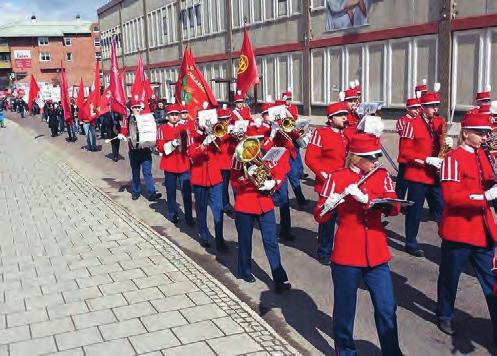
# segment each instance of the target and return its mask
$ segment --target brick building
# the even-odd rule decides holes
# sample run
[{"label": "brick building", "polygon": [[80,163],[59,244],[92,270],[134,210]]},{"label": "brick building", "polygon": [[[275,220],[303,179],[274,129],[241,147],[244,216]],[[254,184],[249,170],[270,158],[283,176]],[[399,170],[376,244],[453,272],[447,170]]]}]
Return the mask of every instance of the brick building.
[{"label": "brick building", "polygon": [[[207,80],[235,77],[237,61],[243,35],[243,24],[246,22],[252,41],[262,81],[257,94],[261,102],[268,94],[277,97],[289,86],[293,88],[294,97],[304,113],[320,114],[327,103],[338,100],[338,92],[354,79],[359,79],[364,89],[362,93],[364,101],[384,100],[388,112],[394,113],[402,108],[406,98],[414,95],[414,86],[426,77],[431,88],[436,80],[442,84],[443,114],[448,116],[454,107],[459,113],[472,106],[474,93],[489,83],[497,88],[497,62],[489,60],[497,54],[497,2],[493,0],[385,0],[367,0],[347,1],[353,6],[343,10],[343,1],[335,0],[140,0],[133,1],[112,0],[98,10],[99,24],[101,29],[103,64],[104,72],[109,70],[110,39],[113,34],[119,37],[118,53],[127,71],[126,79],[128,86],[132,81],[137,54],[141,54],[151,81],[161,82],[160,95],[169,97],[172,88],[168,83],[176,81],[183,47],[187,45],[192,48],[197,61]],[[219,82],[213,85],[216,96],[223,101],[227,99],[227,84]]]},{"label": "brick building", "polygon": [[96,59],[101,57],[99,31],[98,24],[82,20],[78,17],[71,21],[39,21],[33,16],[30,20],[0,27],[0,88],[12,84],[29,82],[31,73],[35,75],[36,81],[58,84],[59,78],[58,72],[62,61],[67,73],[68,82],[69,86],[79,84],[81,76],[86,85],[90,85],[94,79],[94,71]]}]

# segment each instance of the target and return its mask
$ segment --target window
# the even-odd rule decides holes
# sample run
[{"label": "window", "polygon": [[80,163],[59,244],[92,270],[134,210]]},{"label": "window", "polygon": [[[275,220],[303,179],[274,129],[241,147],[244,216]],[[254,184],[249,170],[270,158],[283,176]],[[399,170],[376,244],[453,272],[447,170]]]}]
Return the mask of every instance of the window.
[{"label": "window", "polygon": [[71,46],[72,43],[71,38],[67,37],[64,37],[63,40],[64,46]]},{"label": "window", "polygon": [[100,52],[96,52],[95,57],[96,55],[96,59],[97,61],[102,59],[102,53]]},{"label": "window", "polygon": [[195,11],[196,25],[199,26],[200,26],[202,22],[201,21],[201,6],[202,5],[198,4],[194,6]]},{"label": "window", "polygon": [[188,10],[188,17],[190,28],[193,28],[194,26],[194,20],[193,16],[194,18],[193,9],[194,11],[193,7],[190,7],[186,10]]},{"label": "window", "polygon": [[95,39],[94,37],[94,46],[99,47],[100,45],[100,38],[96,37]]},{"label": "window", "polygon": [[278,0],[278,16],[284,16],[288,15],[288,0]]},{"label": "window", "polygon": [[183,30],[186,30],[188,27],[188,20],[186,14],[187,9],[184,9],[180,11],[181,16],[182,26]]},{"label": "window", "polygon": [[165,14],[163,17],[163,35],[166,36],[168,35],[168,28],[167,17]]},{"label": "window", "polygon": [[48,37],[38,37],[38,45],[41,46],[48,45],[49,43]]},{"label": "window", "polygon": [[40,55],[40,61],[43,62],[47,62],[51,60],[51,56],[49,52],[41,52]]},{"label": "window", "polygon": [[93,32],[99,32],[99,27],[98,26],[94,26],[93,28]]},{"label": "window", "polygon": [[66,59],[67,61],[71,61],[73,60],[73,56],[72,52],[67,52],[66,55]]}]

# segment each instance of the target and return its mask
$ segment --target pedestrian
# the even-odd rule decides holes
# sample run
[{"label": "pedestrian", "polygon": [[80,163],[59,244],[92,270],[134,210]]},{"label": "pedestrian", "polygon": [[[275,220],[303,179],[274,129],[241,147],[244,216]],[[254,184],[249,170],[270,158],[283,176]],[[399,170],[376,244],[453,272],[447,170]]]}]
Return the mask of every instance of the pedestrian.
[{"label": "pedestrian", "polygon": [[[343,132],[347,125],[348,105],[343,101],[331,104],[327,106],[327,119],[326,126],[315,129],[309,142],[305,156],[305,162],[315,175],[314,191],[320,195],[324,185],[332,172],[345,166],[349,141]],[[324,265],[329,265],[332,250],[334,233],[337,216],[335,212],[328,221],[319,224],[318,229],[318,244],[317,253],[318,261]]]},{"label": "pedestrian", "polygon": [[111,141],[112,156],[113,162],[118,162],[120,156],[119,152],[120,148],[120,141],[117,137],[121,130],[121,124],[120,126],[121,118],[118,113],[112,111],[109,112],[111,120],[112,120],[112,124],[107,133],[108,136]]},{"label": "pedestrian", "polygon": [[[395,301],[392,281],[388,263],[391,257],[388,249],[386,233],[381,221],[381,215],[398,215],[400,208],[397,203],[372,206],[373,199],[396,198],[393,183],[386,169],[377,167],[378,159],[382,155],[378,137],[363,133],[352,136],[349,146],[348,167],[331,172],[324,185],[314,212],[315,219],[321,223],[332,218],[333,212],[338,214],[337,222],[338,226],[334,240],[334,245],[331,257],[331,270],[334,289],[333,324],[333,332],[335,344],[335,350],[338,355],[353,355],[357,353],[353,338],[354,322],[356,311],[357,291],[362,281],[371,296],[374,311],[374,318],[383,355],[396,356],[402,355],[399,345]],[[359,185],[361,178],[364,182]]]},{"label": "pedestrian", "polygon": [[6,128],[4,112],[3,109],[0,109],[0,128]]},{"label": "pedestrian", "polygon": [[[497,199],[497,186],[495,182],[495,176],[489,158],[481,147],[488,138],[492,128],[489,114],[467,113],[461,124],[461,145],[446,155],[440,170],[441,187],[444,206],[439,230],[439,234],[442,240],[441,249],[441,258],[438,281],[437,325],[445,334],[454,335],[455,331],[452,322],[454,315],[454,307],[460,275],[469,261],[477,277],[485,297],[493,328],[493,341],[497,345],[497,298],[492,291],[497,281],[491,270],[495,244],[497,240],[497,226],[490,207],[490,202]],[[468,324],[463,327],[475,327]]]},{"label": "pedestrian", "polygon": [[167,120],[167,115],[168,115],[166,111],[164,102],[165,101],[161,100],[157,102],[157,109],[156,107],[153,114],[158,127],[161,125],[165,124]]},{"label": "pedestrian", "polygon": [[82,120],[85,133],[86,137],[86,140],[87,144],[86,149],[91,152],[97,151],[96,140],[96,131],[95,127],[96,125],[96,121],[94,117],[94,112],[92,108],[91,107],[92,112],[83,114],[79,116]]},{"label": "pedestrian", "polygon": [[48,125],[51,131],[51,137],[55,137],[58,136],[59,122],[59,115],[52,102],[47,103],[47,113]]},{"label": "pedestrian", "polygon": [[178,208],[176,200],[176,191],[178,183],[182,194],[184,209],[185,220],[188,226],[194,226],[194,221],[192,215],[192,196],[190,166],[190,161],[187,154],[188,134],[188,125],[184,120],[180,120],[180,107],[176,103],[167,105],[167,122],[159,127],[157,137],[157,149],[162,155],[160,165],[160,169],[164,171],[165,183],[167,199],[168,215],[169,220],[175,224],[179,222],[179,217]]}]

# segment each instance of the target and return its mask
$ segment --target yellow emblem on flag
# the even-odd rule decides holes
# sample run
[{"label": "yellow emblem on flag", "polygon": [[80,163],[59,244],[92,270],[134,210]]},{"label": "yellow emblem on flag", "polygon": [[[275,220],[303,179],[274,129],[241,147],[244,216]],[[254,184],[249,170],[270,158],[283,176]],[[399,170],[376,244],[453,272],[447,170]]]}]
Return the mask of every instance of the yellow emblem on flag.
[{"label": "yellow emblem on flag", "polygon": [[238,74],[242,74],[243,73],[248,69],[249,65],[249,60],[247,56],[243,54],[241,54],[239,59],[239,63]]}]

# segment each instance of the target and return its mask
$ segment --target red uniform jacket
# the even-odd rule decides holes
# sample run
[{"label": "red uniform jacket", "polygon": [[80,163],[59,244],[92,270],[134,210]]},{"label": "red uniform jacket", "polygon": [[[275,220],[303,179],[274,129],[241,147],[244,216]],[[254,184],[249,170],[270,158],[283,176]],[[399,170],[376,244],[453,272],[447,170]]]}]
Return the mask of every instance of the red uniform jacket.
[{"label": "red uniform jacket", "polygon": [[221,168],[219,150],[212,142],[207,147],[203,148],[202,143],[206,136],[202,131],[194,131],[190,133],[190,144],[188,148],[188,155],[191,160],[191,184],[194,185],[206,187],[210,187],[222,182]]},{"label": "red uniform jacket", "polygon": [[307,147],[305,158],[305,163],[313,172],[316,176],[314,190],[319,193],[320,193],[325,182],[325,179],[321,176],[321,172],[330,173],[333,171],[344,167],[347,153],[348,140],[342,132],[336,132],[329,127],[323,127],[315,129]]},{"label": "red uniform jacket", "polygon": [[[297,152],[295,147],[294,140],[300,139],[300,134],[295,130],[288,133],[285,132],[286,136],[281,132],[281,119],[277,123],[280,127],[273,139],[273,145],[276,147],[285,147],[289,151],[291,158],[296,159],[297,157]],[[286,138],[287,135],[290,139]]]},{"label": "red uniform jacket", "polygon": [[[262,192],[249,180],[244,176],[243,164],[233,159],[231,174],[231,183],[233,188],[236,192],[235,203],[234,208],[235,212],[240,212],[250,214],[255,214],[260,215],[274,209],[274,205],[272,197],[268,192]],[[277,183],[274,189],[275,190],[279,189],[290,169],[288,162],[288,153],[287,153],[281,157],[278,163],[268,162],[268,164],[271,169],[272,177]]]},{"label": "red uniform jacket", "polygon": [[[408,130],[412,130],[412,126],[408,123],[414,118],[407,114],[396,121],[396,130],[399,135],[399,152],[397,162],[405,164],[407,161],[403,152],[405,150],[406,142],[406,138],[409,139],[413,134]],[[407,146],[409,143],[407,141]]]},{"label": "red uniform jacket", "polygon": [[358,114],[354,111],[349,111],[348,115],[347,116],[348,126],[353,128],[357,127],[358,123],[360,122],[360,118]]},{"label": "red uniform jacket", "polygon": [[238,140],[230,134],[226,134],[226,135],[216,141],[220,149],[218,154],[220,162],[220,166],[221,170],[230,170],[231,168],[233,156],[236,147],[238,143]]},{"label": "red uniform jacket", "polygon": [[291,104],[287,106],[287,109],[291,114],[295,120],[297,120],[299,115],[297,106],[293,104]]},{"label": "red uniform jacket", "polygon": [[257,125],[253,121],[249,123],[245,136],[250,137],[269,137],[271,132],[271,125],[265,122],[262,123],[261,126],[257,127]]},{"label": "red uniform jacket", "polygon": [[[358,202],[351,196],[346,196],[343,203],[339,205],[335,209],[338,215],[338,227],[335,234],[333,250],[330,260],[334,263],[350,266],[361,267],[373,267],[389,261],[391,256],[387,244],[387,237],[381,221],[382,210],[370,208],[369,204],[362,204]],[[326,182],[315,210],[315,215],[320,212],[325,201],[332,193],[342,193],[346,187],[360,180],[360,175],[347,167],[334,172]],[[393,183],[387,170],[380,168],[359,187],[363,192],[368,194],[370,200],[380,198],[396,198]],[[401,209],[398,205],[394,205],[387,214],[391,216],[397,215]],[[331,218],[332,212],[328,212],[327,219]]]},{"label": "red uniform jacket", "polygon": [[410,181],[426,184],[435,184],[438,178],[436,168],[425,164],[426,157],[434,157],[438,156],[440,148],[440,137],[444,129],[446,124],[443,118],[436,116],[427,122],[422,117],[418,116],[408,122],[405,129],[407,134],[404,138],[406,141],[403,145],[401,160],[405,160],[406,164],[406,168],[404,178]]},{"label": "red uniform jacket", "polygon": [[469,244],[475,246],[484,247],[488,246],[488,237],[497,243],[497,227],[488,202],[483,198],[483,200],[470,200],[470,195],[481,195],[494,184],[494,175],[488,159],[481,148],[476,151],[472,148],[464,145],[449,152],[444,159],[441,170],[441,186],[444,203],[444,207],[439,232],[442,239]]},{"label": "red uniform jacket", "polygon": [[181,148],[181,145],[168,154],[164,154],[164,144],[168,143],[176,139],[181,139],[181,136],[187,135],[188,129],[188,123],[184,121],[179,121],[175,126],[169,122],[160,126],[157,133],[157,148],[160,153],[163,153],[160,164],[160,169],[167,172],[174,173],[182,173],[188,171],[190,168],[190,161],[186,150],[187,146]]},{"label": "red uniform jacket", "polygon": [[231,123],[238,120],[246,120],[251,121],[252,119],[249,107],[244,107],[240,110],[236,108],[232,110],[231,115],[230,123],[231,121]]}]

